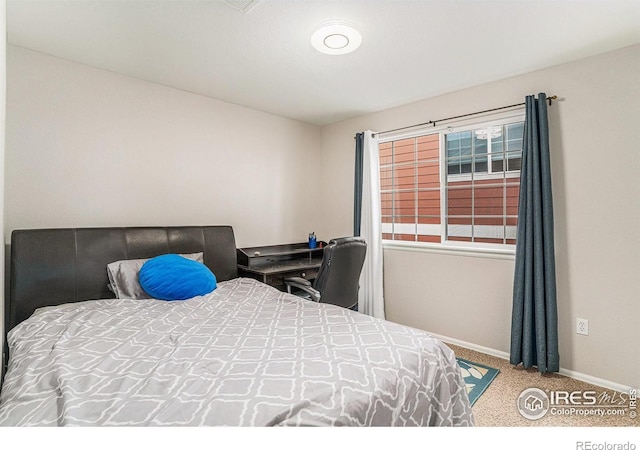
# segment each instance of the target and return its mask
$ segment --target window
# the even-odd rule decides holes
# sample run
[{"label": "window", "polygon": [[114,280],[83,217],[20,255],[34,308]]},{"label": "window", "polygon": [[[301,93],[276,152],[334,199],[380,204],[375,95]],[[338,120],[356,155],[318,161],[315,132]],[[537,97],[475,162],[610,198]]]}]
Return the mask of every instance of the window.
[{"label": "window", "polygon": [[383,240],[442,243],[471,243],[478,246],[515,245],[521,157],[524,125],[520,116],[517,121],[513,119],[463,127],[434,129],[413,136],[379,142]]}]

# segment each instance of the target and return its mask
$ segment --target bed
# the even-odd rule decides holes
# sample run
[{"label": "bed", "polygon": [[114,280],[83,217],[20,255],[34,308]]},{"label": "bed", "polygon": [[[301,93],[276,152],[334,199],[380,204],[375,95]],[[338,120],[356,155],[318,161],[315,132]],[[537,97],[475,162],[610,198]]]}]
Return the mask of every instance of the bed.
[{"label": "bed", "polygon": [[[237,277],[235,238],[231,226],[197,226],[189,227],[154,227],[15,230],[12,234],[9,293],[4,305],[9,361],[0,396],[0,426],[473,426],[473,417],[463,381],[452,351],[446,345],[424,332],[335,306],[307,301],[252,279]],[[113,262],[143,259],[165,254],[193,254],[202,253],[203,262],[215,275],[218,284],[213,292],[182,301],[116,298],[106,267]]]}]

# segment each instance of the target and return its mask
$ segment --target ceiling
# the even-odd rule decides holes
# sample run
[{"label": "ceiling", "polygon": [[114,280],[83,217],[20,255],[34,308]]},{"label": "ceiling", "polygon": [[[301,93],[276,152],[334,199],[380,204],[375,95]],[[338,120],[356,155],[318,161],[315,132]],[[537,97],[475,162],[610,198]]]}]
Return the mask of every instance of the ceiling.
[{"label": "ceiling", "polygon": [[[317,125],[323,125],[410,102],[640,43],[640,0],[321,0],[229,0],[240,5],[250,4],[244,12],[221,0],[142,0],[65,0],[8,0],[7,5],[8,43],[103,69]],[[362,33],[362,45],[352,54],[333,56],[320,53],[310,45],[310,36],[321,23],[333,19],[349,20]]]}]

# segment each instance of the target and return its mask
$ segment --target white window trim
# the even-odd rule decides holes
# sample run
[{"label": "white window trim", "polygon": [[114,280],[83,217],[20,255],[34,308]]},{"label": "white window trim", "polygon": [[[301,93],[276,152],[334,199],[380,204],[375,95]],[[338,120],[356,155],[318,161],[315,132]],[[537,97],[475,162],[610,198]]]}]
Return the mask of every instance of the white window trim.
[{"label": "white window trim", "polygon": [[406,251],[448,255],[453,256],[461,256],[508,260],[515,260],[515,245],[501,244],[479,244],[471,246],[466,242],[446,241],[442,243],[412,242],[408,241],[382,240],[383,249],[388,250]]},{"label": "white window trim", "polygon": [[[439,133],[440,137],[440,200],[441,204],[440,229],[441,243],[436,243],[394,240],[382,240],[383,249],[406,251],[412,251],[460,256],[465,256],[498,259],[515,260],[515,245],[510,244],[497,244],[446,240],[446,208],[446,160],[444,140],[444,132],[455,132],[472,130],[484,127],[503,125],[525,121],[525,114],[524,107],[519,107],[510,110],[490,113],[442,123],[435,126],[421,126],[408,131],[402,130],[379,137],[379,144],[399,140],[418,137],[423,135]],[[506,175],[501,175],[496,178],[494,173],[483,175],[488,179],[515,178],[519,177],[519,173],[507,172]],[[465,178],[457,178],[471,175],[457,175],[454,181],[461,181]],[[479,179],[476,173],[474,179]]]}]

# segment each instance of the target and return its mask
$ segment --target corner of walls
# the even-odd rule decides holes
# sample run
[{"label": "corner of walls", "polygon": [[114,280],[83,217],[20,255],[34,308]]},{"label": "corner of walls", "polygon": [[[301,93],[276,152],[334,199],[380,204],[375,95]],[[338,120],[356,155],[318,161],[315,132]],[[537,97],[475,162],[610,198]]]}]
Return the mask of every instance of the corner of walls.
[{"label": "corner of walls", "polygon": [[[320,177],[318,185],[319,191],[318,209],[321,217],[320,228],[318,236],[327,241],[333,238],[352,235],[353,231],[353,203],[354,151],[354,136],[359,131],[347,122],[343,122],[333,125],[327,125],[321,128],[320,143]],[[345,180],[351,180],[351,186],[345,185]]]},{"label": "corner of walls", "polygon": [[[0,0],[0,211],[2,211],[2,219],[0,222],[0,235],[4,237],[4,188],[5,132],[6,102],[6,50],[7,46],[6,37],[6,0]],[[4,313],[5,285],[5,245],[0,245],[0,333],[2,345],[2,367],[0,367],[0,381],[4,374],[4,350],[5,346]]]}]

